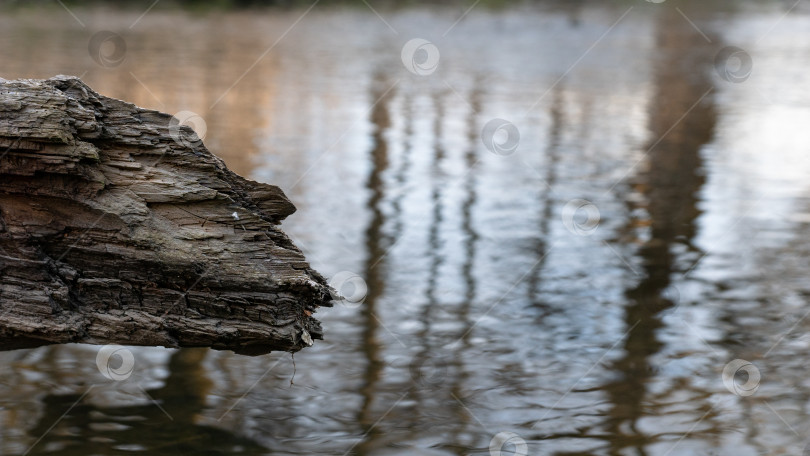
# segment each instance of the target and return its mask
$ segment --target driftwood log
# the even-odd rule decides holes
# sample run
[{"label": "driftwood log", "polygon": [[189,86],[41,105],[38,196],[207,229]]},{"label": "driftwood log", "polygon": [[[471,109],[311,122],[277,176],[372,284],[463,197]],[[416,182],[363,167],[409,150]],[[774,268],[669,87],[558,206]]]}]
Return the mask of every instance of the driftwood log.
[{"label": "driftwood log", "polygon": [[296,209],[278,187],[246,180],[227,169],[223,162],[208,151],[191,128],[179,125],[174,117],[97,94],[78,78],[61,76],[46,80],[0,80],[0,350],[68,342],[177,347],[203,346],[257,355],[275,350],[297,351],[323,336],[321,326],[311,315],[319,306],[331,306],[331,290],[322,276],[310,268],[302,253],[277,226]]}]

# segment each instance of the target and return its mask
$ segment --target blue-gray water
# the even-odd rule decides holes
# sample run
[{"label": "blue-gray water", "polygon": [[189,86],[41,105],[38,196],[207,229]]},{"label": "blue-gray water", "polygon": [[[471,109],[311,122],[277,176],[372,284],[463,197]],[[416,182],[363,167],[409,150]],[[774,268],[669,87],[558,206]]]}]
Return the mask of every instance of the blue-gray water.
[{"label": "blue-gray water", "polygon": [[[282,353],[253,358],[215,351],[130,347],[136,367],[123,382],[104,378],[96,365],[98,346],[58,346],[0,353],[0,454],[165,454],[496,455],[503,440],[503,455],[802,455],[810,437],[810,317],[810,154],[810,7],[800,2],[556,2],[537,6],[401,8],[317,6],[311,9],[184,13],[160,8],[125,11],[52,7],[6,11],[0,17],[0,78],[49,77],[58,73],[79,75],[99,92],[167,112],[191,111],[203,118],[206,145],[240,174],[281,186],[299,209],[282,226],[326,277],[357,275],[363,301],[320,311],[327,338],[294,357]],[[123,63],[92,57],[87,48],[93,34],[107,29],[120,35],[126,44]],[[487,125],[500,125],[494,143],[518,139],[515,149],[492,153]],[[415,37],[431,42],[409,60],[402,57],[403,46]]]}]

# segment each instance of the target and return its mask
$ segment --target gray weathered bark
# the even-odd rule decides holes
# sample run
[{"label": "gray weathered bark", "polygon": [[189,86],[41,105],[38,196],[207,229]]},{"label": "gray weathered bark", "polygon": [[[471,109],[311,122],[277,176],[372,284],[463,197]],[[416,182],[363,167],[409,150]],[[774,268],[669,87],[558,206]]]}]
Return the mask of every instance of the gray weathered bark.
[{"label": "gray weathered bark", "polygon": [[296,209],[278,187],[246,180],[227,169],[222,161],[210,153],[189,127],[179,126],[171,116],[97,94],[77,78],[60,76],[47,80],[0,81],[0,349],[69,342],[168,346],[204,346],[255,355],[275,350],[296,351],[322,337],[321,325],[311,315],[319,306],[330,306],[330,288],[277,225]]}]

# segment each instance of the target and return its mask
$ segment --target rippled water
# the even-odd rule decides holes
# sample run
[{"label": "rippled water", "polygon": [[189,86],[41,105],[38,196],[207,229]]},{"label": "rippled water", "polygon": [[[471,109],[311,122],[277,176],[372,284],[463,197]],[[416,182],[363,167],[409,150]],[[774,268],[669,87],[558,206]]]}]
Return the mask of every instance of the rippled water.
[{"label": "rippled water", "polygon": [[[283,224],[317,269],[331,277],[345,270],[367,283],[365,302],[321,311],[327,340],[299,353],[248,358],[225,352],[132,347],[136,369],[127,381],[108,381],[96,368],[97,346],[58,346],[0,353],[0,451],[4,454],[220,454],[495,455],[502,440],[504,454],[699,455],[806,454],[810,425],[809,335],[810,207],[810,8],[798,2],[617,2],[606,4],[578,1],[506,7],[377,8],[377,14],[365,6],[238,12],[117,11],[51,8],[4,12],[0,18],[0,76],[8,78],[78,74],[99,92],[167,112],[193,111],[205,121],[206,145],[239,173],[281,186],[300,210]],[[118,32],[127,45],[124,63],[106,69],[91,58],[87,43],[100,29]],[[412,38],[428,39],[440,54],[433,73],[416,76],[403,65],[402,46]],[[492,154],[481,137],[492,119],[508,120],[520,137],[515,153]],[[413,62],[422,66],[433,48],[421,48]]]}]

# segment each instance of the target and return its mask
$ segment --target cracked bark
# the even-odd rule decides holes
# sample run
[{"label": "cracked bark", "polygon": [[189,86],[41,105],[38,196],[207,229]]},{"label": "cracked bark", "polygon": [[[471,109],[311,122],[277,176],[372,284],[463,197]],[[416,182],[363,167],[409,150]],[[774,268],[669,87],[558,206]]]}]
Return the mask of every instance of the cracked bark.
[{"label": "cracked bark", "polygon": [[246,180],[227,169],[222,161],[209,152],[191,129],[172,124],[172,116],[99,95],[77,78],[61,76],[46,80],[0,80],[0,350],[59,343],[125,344],[174,347],[201,346],[259,355],[274,350],[297,351],[323,335],[319,322],[310,315],[321,306],[331,306],[330,288],[277,225],[296,209],[278,187]]}]

